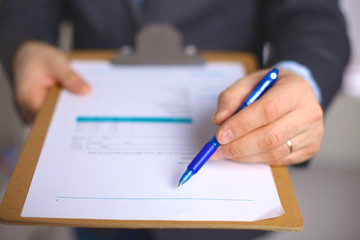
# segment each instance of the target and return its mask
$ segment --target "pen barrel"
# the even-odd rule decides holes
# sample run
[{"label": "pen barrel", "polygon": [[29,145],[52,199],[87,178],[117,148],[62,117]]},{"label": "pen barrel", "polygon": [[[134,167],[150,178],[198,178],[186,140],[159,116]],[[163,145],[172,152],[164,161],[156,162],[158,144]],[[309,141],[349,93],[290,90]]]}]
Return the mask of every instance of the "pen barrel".
[{"label": "pen barrel", "polygon": [[244,108],[250,105],[257,100],[269,89],[270,89],[277,79],[278,78],[279,70],[276,68],[273,69],[267,73],[257,85],[247,98],[245,102],[241,105],[239,109],[236,110],[235,114],[237,113]]},{"label": "pen barrel", "polygon": [[194,174],[196,174],[201,168],[215,152],[218,146],[218,144],[215,144],[211,141],[207,143],[195,157],[191,163],[189,164],[187,169],[193,171]]}]

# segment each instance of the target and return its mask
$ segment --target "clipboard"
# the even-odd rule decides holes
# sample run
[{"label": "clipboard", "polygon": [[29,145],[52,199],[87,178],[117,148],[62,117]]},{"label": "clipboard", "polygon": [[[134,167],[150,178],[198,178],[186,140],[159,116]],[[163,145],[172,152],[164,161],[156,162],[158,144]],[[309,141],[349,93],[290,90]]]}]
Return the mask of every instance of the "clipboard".
[{"label": "clipboard", "polygon": [[[56,103],[61,88],[57,86],[51,89],[43,106],[37,116],[12,176],[0,206],[0,222],[7,224],[19,224],[38,225],[57,226],[80,227],[103,228],[141,228],[204,229],[250,229],[280,231],[301,231],[305,227],[288,171],[286,166],[271,167],[279,197],[285,213],[279,217],[251,222],[233,221],[187,221],[119,220],[77,219],[55,218],[35,218],[21,217],[21,214],[43,144],[46,136],[47,131]],[[204,58],[208,61],[226,61],[239,62],[243,64],[248,74],[258,69],[256,58],[251,54],[247,53],[203,51]],[[100,51],[76,51],[69,54],[69,59],[96,59],[100,60],[113,59],[116,55],[116,51],[106,50]]]}]

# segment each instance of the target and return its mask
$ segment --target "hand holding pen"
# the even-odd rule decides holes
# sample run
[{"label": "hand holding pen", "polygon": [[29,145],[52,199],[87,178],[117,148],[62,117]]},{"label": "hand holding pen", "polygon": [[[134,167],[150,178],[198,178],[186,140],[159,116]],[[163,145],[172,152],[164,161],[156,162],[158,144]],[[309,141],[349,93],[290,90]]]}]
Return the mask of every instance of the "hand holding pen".
[{"label": "hand holding pen", "polygon": [[[189,165],[179,181],[178,186],[182,185],[190,179],[193,175],[197,173],[200,169],[208,160],[215,152],[220,145],[217,139],[215,134],[209,142],[205,144],[205,145],[195,157]],[[270,71],[265,75],[243,103],[235,112],[234,114],[238,113],[241,110],[250,105],[260,98],[275,82],[278,76],[278,69],[274,68],[274,69]]]},{"label": "hand holding pen", "polygon": [[220,126],[216,134],[217,141],[221,144],[211,158],[212,160],[225,159],[229,159],[244,162],[260,162],[272,165],[280,165],[295,164],[303,162],[312,157],[319,149],[323,133],[323,113],[320,105],[309,83],[298,75],[290,71],[284,70],[280,70],[277,82],[269,91],[257,101],[250,106],[243,109],[234,115],[234,113],[267,72],[266,70],[261,70],[245,77],[236,82],[222,93],[219,97],[217,111],[214,115],[213,119],[213,123]]}]

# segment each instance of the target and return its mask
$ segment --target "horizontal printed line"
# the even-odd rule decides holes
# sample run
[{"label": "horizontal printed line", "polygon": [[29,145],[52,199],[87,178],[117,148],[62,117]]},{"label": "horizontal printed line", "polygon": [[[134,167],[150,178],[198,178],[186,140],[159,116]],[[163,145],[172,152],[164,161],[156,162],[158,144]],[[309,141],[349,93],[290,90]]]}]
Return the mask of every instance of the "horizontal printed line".
[{"label": "horizontal printed line", "polygon": [[108,116],[80,116],[75,120],[78,122],[122,122],[143,123],[178,123],[191,124],[193,119],[189,118],[182,118],[162,117],[128,117]]},{"label": "horizontal printed line", "polygon": [[72,197],[60,196],[56,198],[59,199],[66,199],[85,200],[179,200],[198,201],[228,201],[247,202],[251,202],[255,200],[250,199],[231,199],[211,198],[113,198],[93,197]]}]

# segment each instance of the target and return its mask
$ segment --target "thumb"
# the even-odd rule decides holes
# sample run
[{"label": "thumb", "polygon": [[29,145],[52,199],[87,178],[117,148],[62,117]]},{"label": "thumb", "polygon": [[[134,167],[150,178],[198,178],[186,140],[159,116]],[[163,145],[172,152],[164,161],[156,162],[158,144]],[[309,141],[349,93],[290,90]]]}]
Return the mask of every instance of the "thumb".
[{"label": "thumb", "polygon": [[58,77],[59,81],[64,87],[65,88],[71,92],[78,94],[85,94],[89,92],[90,90],[90,85],[85,82],[74,70],[69,67],[65,72],[59,74]]},{"label": "thumb", "polygon": [[71,67],[69,63],[65,57],[61,57],[54,61],[50,61],[49,64],[52,65],[50,68],[53,72],[53,75],[58,81],[62,86],[71,92],[78,94],[84,94],[89,92],[90,90],[90,85],[83,80],[81,76],[76,73]]}]

